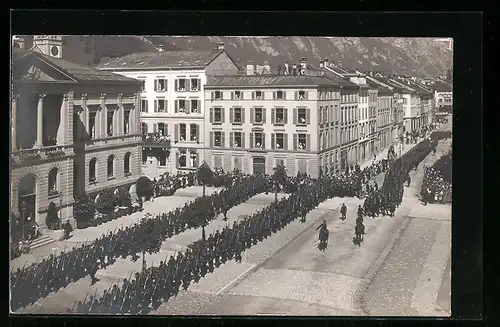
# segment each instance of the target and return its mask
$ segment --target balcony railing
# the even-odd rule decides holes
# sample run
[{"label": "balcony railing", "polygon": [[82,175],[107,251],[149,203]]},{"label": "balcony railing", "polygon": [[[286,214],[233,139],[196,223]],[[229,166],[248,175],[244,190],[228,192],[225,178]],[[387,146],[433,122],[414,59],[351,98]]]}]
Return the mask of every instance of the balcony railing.
[{"label": "balcony railing", "polygon": [[165,136],[160,134],[161,133],[149,133],[151,134],[143,135],[143,146],[152,147],[162,147],[170,148],[171,146],[171,141],[170,137]]},{"label": "balcony railing", "polygon": [[25,163],[36,162],[45,159],[52,159],[62,157],[66,154],[65,150],[66,146],[62,146],[54,145],[56,146],[51,146],[39,148],[25,149],[19,150],[12,153],[12,159],[13,163]]}]

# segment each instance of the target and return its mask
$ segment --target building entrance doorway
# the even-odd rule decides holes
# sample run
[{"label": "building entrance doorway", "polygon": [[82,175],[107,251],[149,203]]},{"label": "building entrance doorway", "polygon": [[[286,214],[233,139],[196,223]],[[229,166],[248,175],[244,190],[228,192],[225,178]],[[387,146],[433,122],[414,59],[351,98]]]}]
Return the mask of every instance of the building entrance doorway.
[{"label": "building entrance doorway", "polygon": [[23,177],[19,183],[18,194],[18,210],[19,214],[18,219],[12,226],[12,231],[14,238],[21,240],[30,239],[35,237],[37,233],[37,225],[36,221],[37,217],[36,202],[36,177],[31,174]]},{"label": "building entrance doorway", "polygon": [[265,159],[260,157],[256,158],[253,158],[253,173],[256,174],[265,174]]}]

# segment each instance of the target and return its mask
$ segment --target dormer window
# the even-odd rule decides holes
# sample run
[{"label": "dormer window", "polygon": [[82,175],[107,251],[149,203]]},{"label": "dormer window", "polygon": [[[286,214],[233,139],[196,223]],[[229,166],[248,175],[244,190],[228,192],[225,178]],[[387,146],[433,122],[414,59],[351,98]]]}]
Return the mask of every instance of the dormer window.
[{"label": "dormer window", "polygon": [[276,94],[276,99],[279,100],[284,100],[284,92],[282,91],[277,91]]},{"label": "dormer window", "polygon": [[296,99],[301,100],[306,100],[307,98],[306,91],[298,91],[298,98]]},{"label": "dormer window", "polygon": [[254,94],[254,99],[257,100],[262,100],[264,99],[263,92],[261,91],[255,91]]}]

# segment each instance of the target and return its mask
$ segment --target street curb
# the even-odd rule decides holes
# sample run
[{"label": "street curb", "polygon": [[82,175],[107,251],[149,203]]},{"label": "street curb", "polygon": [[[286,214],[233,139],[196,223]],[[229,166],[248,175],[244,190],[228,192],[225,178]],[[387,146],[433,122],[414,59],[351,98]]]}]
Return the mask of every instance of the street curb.
[{"label": "street curb", "polygon": [[[318,222],[323,220],[325,217],[333,212],[338,212],[338,208],[333,210],[329,210],[325,213],[319,217],[310,225],[293,237],[265,259],[259,263],[255,264],[255,266],[250,269],[242,275],[238,277],[238,279],[234,281],[230,288],[236,287],[242,281],[251,274],[258,270],[264,265],[272,258],[281,252],[285,248],[295,241],[298,238],[306,232],[311,230]],[[228,292],[229,288],[224,291],[225,292],[218,294],[221,295]],[[339,220],[339,217],[334,218]],[[298,220],[301,217],[297,217]],[[317,208],[316,206],[313,210]],[[273,235],[269,236],[272,237]]]},{"label": "street curb", "polygon": [[407,228],[411,219],[406,216],[405,217],[399,228],[384,249],[378,258],[372,266],[366,275],[363,279],[359,287],[355,290],[353,298],[353,304],[355,309],[361,312],[366,316],[370,316],[364,304],[364,295],[374,279],[382,265],[395,247],[396,243]]}]

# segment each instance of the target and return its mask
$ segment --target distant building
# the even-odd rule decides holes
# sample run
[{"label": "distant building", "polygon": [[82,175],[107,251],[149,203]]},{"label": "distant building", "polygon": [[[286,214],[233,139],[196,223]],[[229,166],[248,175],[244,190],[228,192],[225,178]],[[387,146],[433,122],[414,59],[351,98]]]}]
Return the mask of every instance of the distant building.
[{"label": "distant building", "polygon": [[70,63],[60,58],[63,50],[61,38],[57,36],[35,36],[33,49],[23,49],[18,37],[12,53],[13,70],[11,119],[12,127],[10,208],[12,212],[21,214],[21,223],[28,216],[32,218],[43,228],[49,203],[54,202],[59,209],[59,218],[73,222],[73,210],[74,198],[86,192],[94,196],[104,188],[127,187],[134,196],[136,179],[141,175],[140,154],[140,82],[129,78]]},{"label": "distant building", "polygon": [[450,84],[440,81],[436,81],[429,87],[433,90],[434,104],[434,111],[452,112],[453,104],[453,96],[452,87]]},{"label": "distant building", "polygon": [[141,129],[144,137],[142,161],[143,165],[143,173],[151,178],[157,178],[166,172],[173,174],[195,170],[204,159],[204,119],[205,111],[204,86],[209,76],[224,75],[235,75],[238,71],[238,67],[225,50],[222,42],[215,49],[206,51],[164,51],[161,47],[159,52],[153,53],[136,53],[102,62],[99,66],[100,70],[113,72],[142,81],[143,85],[141,95]]},{"label": "distant building", "polygon": [[205,86],[205,149],[205,160],[212,168],[222,168],[227,171],[236,169],[246,173],[266,173],[271,174],[277,165],[284,165],[290,175],[296,175],[299,171],[315,177],[319,176],[320,170],[326,173],[334,173],[340,170],[341,131],[341,119],[340,104],[341,92],[340,85],[324,77],[297,75],[275,75],[255,76],[250,74],[245,76],[222,76],[210,78]]}]

